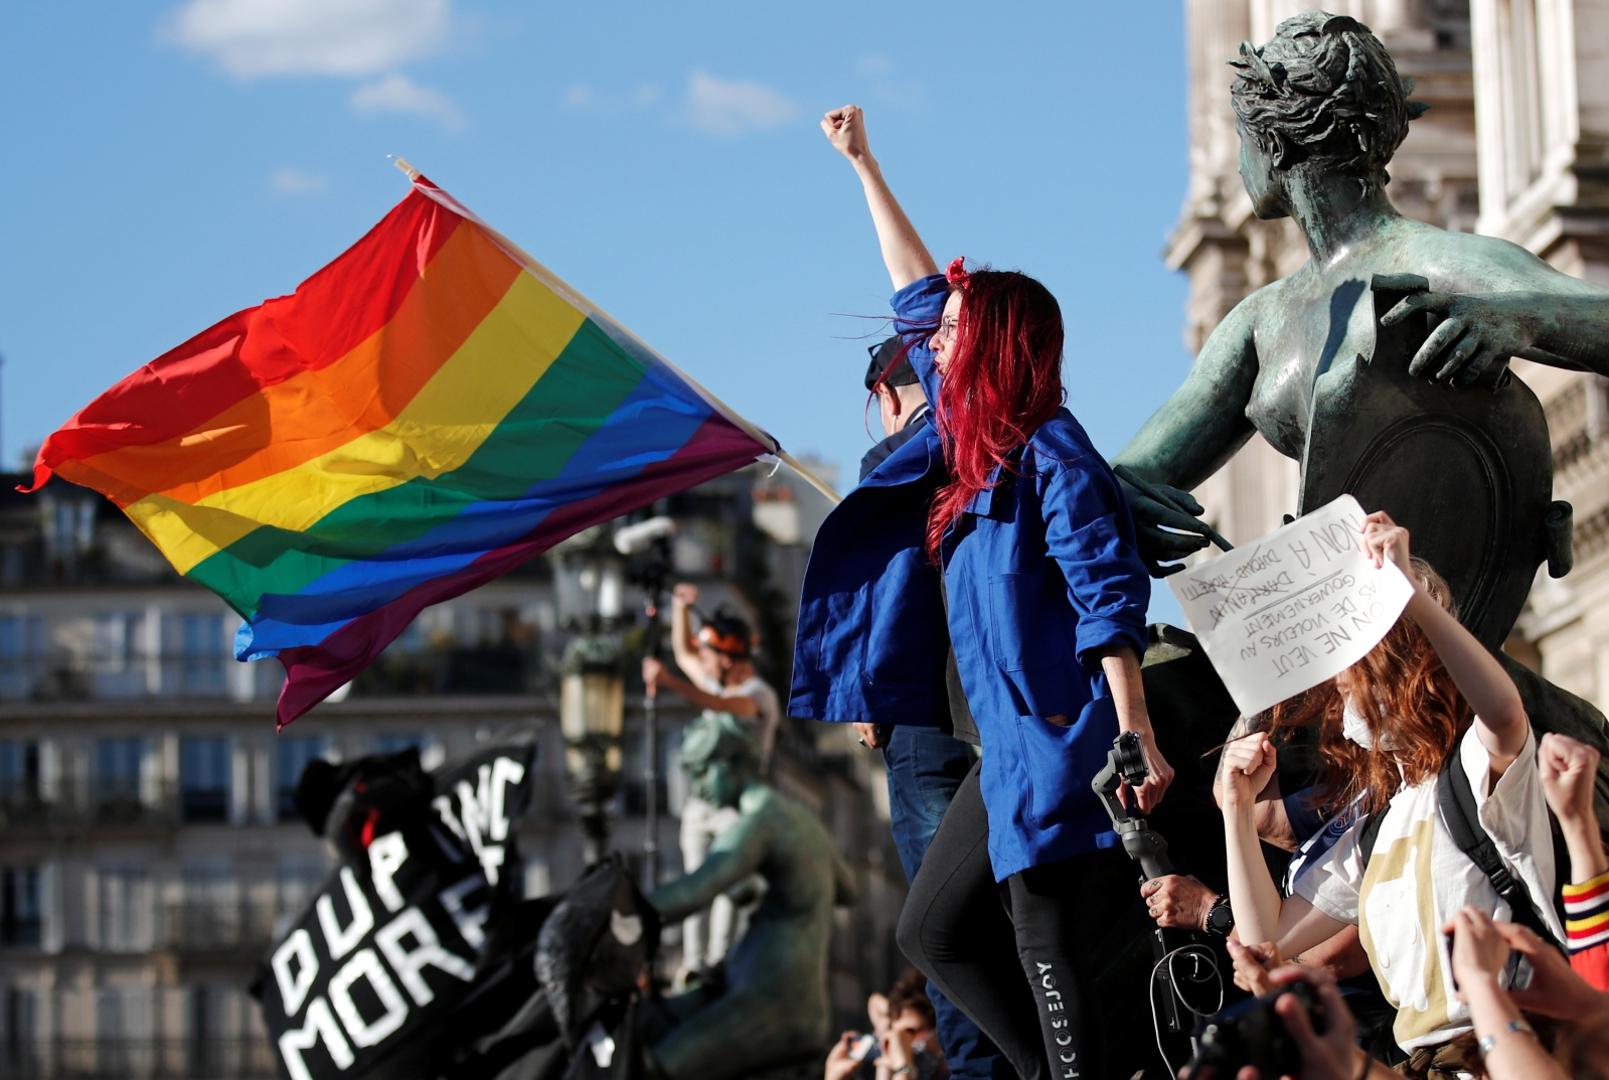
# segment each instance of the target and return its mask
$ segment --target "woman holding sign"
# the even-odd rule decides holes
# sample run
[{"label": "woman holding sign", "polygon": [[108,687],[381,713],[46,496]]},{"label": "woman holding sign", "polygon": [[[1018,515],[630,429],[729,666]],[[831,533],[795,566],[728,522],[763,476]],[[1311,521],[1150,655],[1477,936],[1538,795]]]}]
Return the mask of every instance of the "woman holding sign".
[{"label": "woman holding sign", "polygon": [[860,178],[892,283],[896,326],[938,422],[881,463],[834,511],[819,531],[801,598],[791,713],[829,720],[933,724],[944,699],[947,625],[960,685],[949,701],[969,708],[982,742],[982,758],[957,793],[912,885],[898,934],[904,952],[993,1039],[1023,1078],[1104,1076],[1087,978],[1091,955],[1119,906],[1134,902],[1128,865],[1090,784],[1120,730],[1140,734],[1151,776],[1131,797],[1146,811],[1159,800],[1173,773],[1156,749],[1139,679],[1149,587],[1120,487],[1062,400],[1063,327],[1058,303],[1040,283],[1020,273],[965,268],[958,258],[943,275],[895,199],[869,149],[861,110],[848,105],[825,115],[822,130]]},{"label": "woman holding sign", "polygon": [[[1424,561],[1410,558],[1408,533],[1382,512],[1364,519],[1363,543],[1377,568],[1406,575],[1415,589],[1404,613],[1378,646],[1340,676],[1271,709],[1266,730],[1234,740],[1224,750],[1223,797],[1232,907],[1241,942],[1274,942],[1280,955],[1294,956],[1355,923],[1381,989],[1398,1012],[1393,1036],[1410,1057],[1409,1076],[1473,1060],[1476,1041],[1532,1038],[1528,1028],[1491,1032],[1474,1030],[1468,1005],[1454,984],[1442,931],[1456,913],[1471,904],[1504,920],[1534,923],[1557,939],[1563,936],[1552,903],[1556,877],[1545,800],[1537,769],[1535,736],[1514,685],[1495,659],[1454,617],[1446,584]],[[1352,817],[1326,850],[1312,850],[1297,872],[1290,897],[1282,901],[1260,852],[1253,807],[1274,772],[1281,733],[1310,727],[1320,733],[1320,798]],[[1503,868],[1494,880],[1469,854],[1481,832],[1489,837]],[[1456,821],[1468,816],[1474,831],[1459,838]],[[1449,807],[1463,783],[1464,813]]]}]

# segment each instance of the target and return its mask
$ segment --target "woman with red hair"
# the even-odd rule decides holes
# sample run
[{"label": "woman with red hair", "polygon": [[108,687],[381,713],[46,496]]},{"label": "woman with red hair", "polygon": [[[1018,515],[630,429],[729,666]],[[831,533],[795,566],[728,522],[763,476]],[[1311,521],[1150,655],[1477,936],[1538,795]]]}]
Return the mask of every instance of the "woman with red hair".
[{"label": "woman with red hair", "polygon": [[[1410,1058],[1406,1076],[1442,1075],[1535,1036],[1523,1021],[1481,1031],[1479,1002],[1515,980],[1517,962],[1505,963],[1488,985],[1458,985],[1442,935],[1470,905],[1499,919],[1536,925],[1557,941],[1564,937],[1553,902],[1556,869],[1535,737],[1515,685],[1495,658],[1456,619],[1446,583],[1425,561],[1410,558],[1408,532],[1380,511],[1364,519],[1362,541],[1377,566],[1389,558],[1415,586],[1404,614],[1376,647],[1338,677],[1269,711],[1262,730],[1230,742],[1224,749],[1221,778],[1232,910],[1242,943],[1275,943],[1279,954],[1293,957],[1355,924],[1380,987],[1397,1012],[1393,1035]],[[1260,853],[1254,807],[1276,769],[1276,748],[1290,732],[1316,730],[1321,762],[1318,797],[1325,806],[1345,808],[1295,868],[1290,897],[1282,899]],[[1502,861],[1503,881],[1488,877],[1449,828],[1443,786],[1463,782],[1466,777],[1479,833],[1484,832]]]},{"label": "woman with red hair", "polygon": [[[1020,273],[966,268],[958,258],[943,276],[893,196],[869,150],[860,109],[848,106],[826,114],[822,129],[859,175],[893,286],[896,327],[934,412],[937,425],[898,449],[834,510],[818,533],[801,599],[791,713],[833,721],[943,724],[945,709],[967,709],[981,741],[981,760],[957,792],[914,880],[897,932],[902,949],[997,1045],[1023,1078],[1106,1076],[1088,979],[1092,956],[1120,907],[1134,902],[1131,870],[1090,783],[1121,730],[1140,735],[1151,777],[1129,797],[1144,811],[1157,804],[1173,773],[1155,747],[1140,680],[1149,584],[1118,483],[1062,400],[1063,325],[1057,301],[1040,283]],[[945,707],[946,657],[953,645],[953,678]]]}]

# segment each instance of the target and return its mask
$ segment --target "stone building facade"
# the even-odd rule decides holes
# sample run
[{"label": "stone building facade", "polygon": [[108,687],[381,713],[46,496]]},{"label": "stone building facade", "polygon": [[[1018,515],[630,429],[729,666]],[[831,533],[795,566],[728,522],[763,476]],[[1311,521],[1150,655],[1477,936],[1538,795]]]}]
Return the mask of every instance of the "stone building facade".
[{"label": "stone building facade", "polygon": [[[1401,72],[1416,79],[1415,97],[1430,105],[1392,161],[1389,194],[1404,213],[1449,229],[1481,232],[1517,242],[1566,273],[1609,285],[1609,0],[1330,0],[1325,9],[1364,21],[1387,43]],[[1238,174],[1238,144],[1226,65],[1243,41],[1266,42],[1280,21],[1314,5],[1302,0],[1186,0],[1190,80],[1190,180],[1181,215],[1167,248],[1166,261],[1191,282],[1184,338],[1193,352],[1240,298],[1301,266],[1309,254],[1295,223],[1256,221]],[[1547,414],[1554,453],[1554,496],[1574,504],[1575,569],[1558,581],[1541,572],[1508,649],[1552,680],[1604,708],[1609,707],[1609,382],[1603,376],[1566,372],[1516,360],[1513,368],[1539,394]],[[1196,492],[1213,523],[1232,540],[1260,536],[1297,508],[1297,465],[1257,438]]]}]

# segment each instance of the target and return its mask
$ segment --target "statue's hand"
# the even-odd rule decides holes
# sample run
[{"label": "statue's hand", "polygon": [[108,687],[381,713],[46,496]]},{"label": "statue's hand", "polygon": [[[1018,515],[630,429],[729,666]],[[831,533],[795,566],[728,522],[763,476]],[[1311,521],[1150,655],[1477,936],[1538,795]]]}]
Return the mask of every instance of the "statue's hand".
[{"label": "statue's hand", "polygon": [[1188,492],[1162,484],[1150,485],[1184,509],[1168,505],[1139,490],[1123,476],[1123,469],[1117,473],[1133,517],[1140,554],[1152,576],[1161,578],[1185,569],[1181,560],[1208,545],[1211,529],[1199,518],[1204,509]]},{"label": "statue's hand", "polygon": [[1409,363],[1409,374],[1455,385],[1466,385],[1475,381],[1492,366],[1535,347],[1539,298],[1531,294],[1509,292],[1479,295],[1450,294],[1426,291],[1410,294],[1380,318],[1383,326],[1395,325],[1416,312],[1428,312],[1441,318]]}]

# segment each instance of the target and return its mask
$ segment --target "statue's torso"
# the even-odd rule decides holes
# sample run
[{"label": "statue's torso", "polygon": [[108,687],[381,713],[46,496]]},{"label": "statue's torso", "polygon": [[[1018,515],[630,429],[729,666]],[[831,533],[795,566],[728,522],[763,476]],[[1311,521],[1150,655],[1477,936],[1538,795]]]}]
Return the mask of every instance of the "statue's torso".
[{"label": "statue's torso", "polygon": [[1316,381],[1336,361],[1373,351],[1374,329],[1368,286],[1370,271],[1351,266],[1343,272],[1310,273],[1306,270],[1263,291],[1254,333],[1259,368],[1246,411],[1256,430],[1281,453],[1297,460],[1302,454]]},{"label": "statue's torso", "polygon": [[1400,217],[1326,267],[1309,262],[1291,276],[1265,287],[1254,297],[1253,332],[1258,371],[1245,413],[1257,431],[1284,456],[1301,459],[1316,385],[1330,366],[1358,355],[1373,355],[1375,332],[1370,282],[1375,275],[1409,273],[1428,277],[1432,290],[1482,292],[1491,289],[1471,280],[1468,271],[1481,239]]}]

